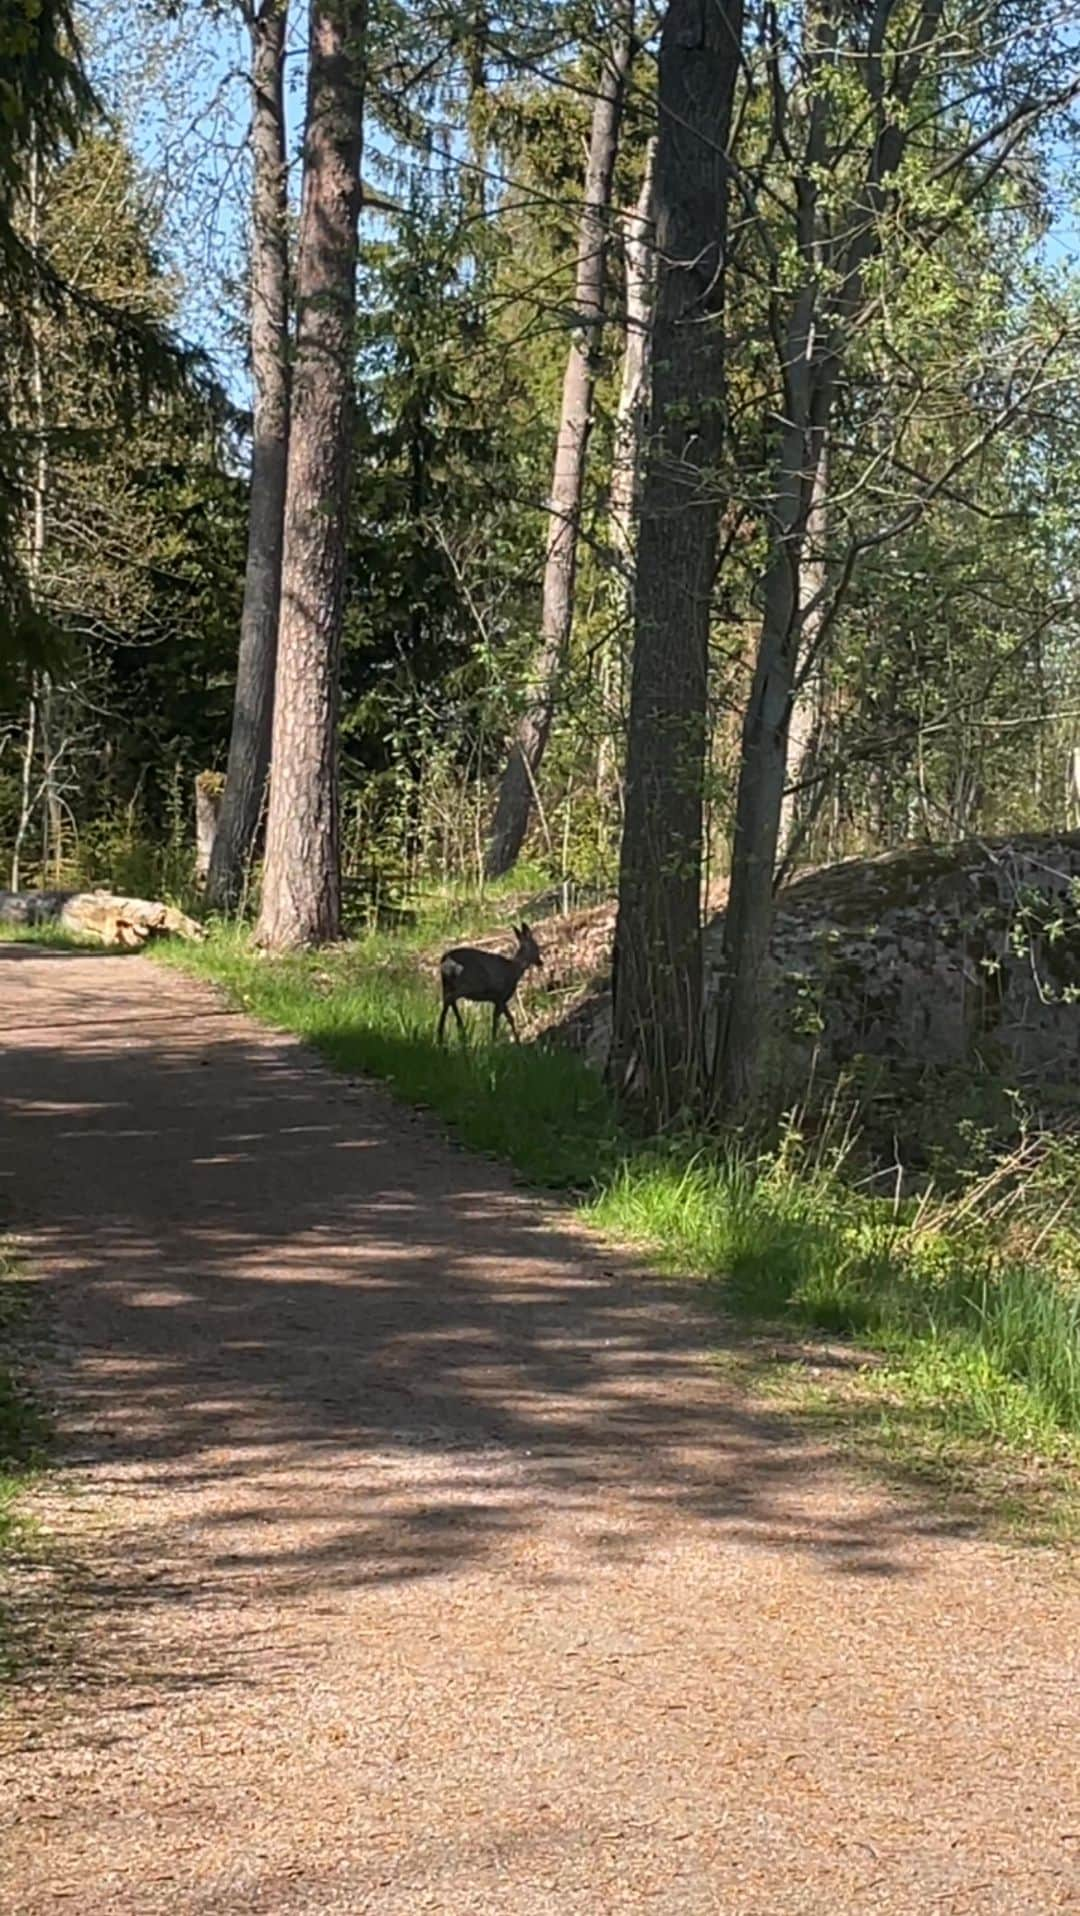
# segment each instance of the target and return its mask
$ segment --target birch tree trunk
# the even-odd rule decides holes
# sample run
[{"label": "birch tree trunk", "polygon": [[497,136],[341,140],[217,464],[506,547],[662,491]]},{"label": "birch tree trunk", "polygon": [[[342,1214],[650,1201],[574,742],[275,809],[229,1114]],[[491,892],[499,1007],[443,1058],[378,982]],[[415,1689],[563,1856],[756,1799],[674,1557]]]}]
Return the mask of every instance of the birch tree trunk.
[{"label": "birch tree trunk", "polygon": [[38,682],[36,673],[31,680],[20,773],[20,798],[19,813],[13,838],[9,877],[9,886],[12,891],[18,891],[20,882],[22,849],[33,811],[33,782],[34,762],[37,745],[38,717]]},{"label": "birch tree trunk", "polygon": [[[30,483],[30,517],[27,542],[28,555],[27,574],[31,603],[36,612],[40,609],[41,577],[46,535],[46,495],[48,476],[41,307],[39,293],[35,290],[29,330],[31,362],[31,401],[34,451]],[[42,679],[34,672],[30,681],[20,780],[19,812],[13,839],[10,873],[11,890],[19,889],[22,853],[39,794],[34,791],[35,760],[40,744],[42,704]],[[28,188],[28,220],[30,244],[36,255],[40,242],[41,206],[41,163],[36,145],[30,157]]]},{"label": "birch tree trunk", "polygon": [[648,142],[638,203],[622,219],[626,315],[626,329],[619,397],[614,427],[610,503],[610,537],[618,568],[616,587],[621,616],[600,655],[600,688],[602,704],[602,729],[597,751],[596,788],[602,819],[613,791],[622,803],[613,741],[623,728],[628,651],[627,632],[632,629],[636,551],[646,427],[650,404],[652,331],[656,278],[656,251],[653,215],[653,180],[656,140]]},{"label": "birch tree trunk", "polygon": [[653,314],[657,266],[653,200],[654,187],[655,139],[648,145],[638,202],[622,221],[625,270],[626,331],[619,398],[615,420],[610,497],[611,541],[621,565],[625,608],[632,614],[635,553],[641,493],[643,455],[650,400]]},{"label": "birch tree trunk", "polygon": [[796,842],[797,831],[801,840],[800,815],[806,812],[805,796],[800,792],[801,781],[810,774],[816,753],[820,751],[823,691],[823,666],[819,654],[826,607],[827,566],[826,561],[828,460],[827,443],[823,440],[812,482],[806,529],[806,540],[799,573],[799,623],[798,654],[807,669],[795,696],[790,719],[786,768],[786,787],[782,801],[778,849],[780,863],[783,868]]},{"label": "birch tree trunk", "polygon": [[292,401],[266,854],[258,941],[269,949],[293,949],[333,940],[340,933],[340,869],[337,728],[346,526],[352,442],[355,293],[366,25],[366,0],[312,0],[302,202],[296,279],[297,335]]},{"label": "birch tree trunk", "polygon": [[645,465],[637,559],[625,818],[620,865],[610,1074],[620,1092],[633,1091],[651,1120],[662,1123],[694,1096],[700,1072],[702,815],[707,736],[708,637],[721,503],[716,471],[723,442],[724,357],[723,326],[727,207],[726,151],[742,33],[742,0],[673,0],[665,17],[659,59],[659,119],[655,166],[656,245],[660,264],[655,312],[651,430]]},{"label": "birch tree trunk", "polygon": [[536,782],[551,729],[561,674],[572,631],[578,541],[587,451],[604,321],[605,267],[612,185],[622,111],[633,52],[633,0],[624,0],[615,39],[602,62],[593,109],[577,257],[574,324],[565,372],[551,492],[542,603],[541,643],[534,667],[533,686],[513,742],[500,787],[485,860],[488,877],[500,877],[516,863],[528,829]]},{"label": "birch tree trunk", "polygon": [[280,598],[289,418],[287,161],[283,82],[288,0],[265,0],[247,15],[252,53],[251,363],[255,390],[247,556],[232,727],[225,785],[208,874],[206,900],[209,909],[232,911],[238,906],[263,807],[270,751]]}]

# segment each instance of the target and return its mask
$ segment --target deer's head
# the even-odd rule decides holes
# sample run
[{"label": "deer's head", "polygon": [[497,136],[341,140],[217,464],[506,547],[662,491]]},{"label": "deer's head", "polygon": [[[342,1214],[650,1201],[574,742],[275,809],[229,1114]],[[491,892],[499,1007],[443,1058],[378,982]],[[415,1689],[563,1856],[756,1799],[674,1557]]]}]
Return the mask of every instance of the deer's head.
[{"label": "deer's head", "polygon": [[523,922],[520,926],[513,926],[517,943],[516,959],[522,973],[531,968],[542,968],[543,961],[541,952],[529,926]]}]

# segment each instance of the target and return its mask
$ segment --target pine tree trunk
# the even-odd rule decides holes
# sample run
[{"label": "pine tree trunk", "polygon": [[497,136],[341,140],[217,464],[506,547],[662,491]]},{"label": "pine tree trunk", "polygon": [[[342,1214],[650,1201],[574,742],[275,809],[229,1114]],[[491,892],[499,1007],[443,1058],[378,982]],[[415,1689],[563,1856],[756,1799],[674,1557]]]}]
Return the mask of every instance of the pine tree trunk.
[{"label": "pine tree trunk", "polygon": [[654,325],[652,427],[645,468],[637,559],[625,820],[620,867],[610,1074],[619,1091],[634,1093],[652,1119],[661,1123],[695,1096],[700,1074],[702,814],[707,738],[708,637],[721,502],[715,471],[723,443],[723,278],[727,221],[726,151],[742,31],[742,0],[672,0],[663,27],[659,71],[659,122],[655,168],[656,242],[660,265]]},{"label": "pine tree trunk", "polygon": [[288,0],[267,0],[248,17],[252,51],[252,256],[250,340],[255,395],[247,557],[231,738],[225,787],[208,876],[206,901],[211,910],[232,911],[239,903],[262,812],[270,752],[280,597],[289,418],[287,164],[283,80]]},{"label": "pine tree trunk", "polygon": [[340,934],[340,836],[337,749],[340,644],[345,566],[345,539],[351,457],[356,263],[366,18],[365,0],[312,0],[308,96],[297,276],[297,339],[293,387],[266,853],[258,941],[270,949],[290,949],[327,942]]},{"label": "pine tree trunk", "polygon": [[486,874],[494,879],[513,868],[528,830],[536,782],[552,724],[560,679],[572,631],[578,541],[588,442],[604,320],[605,266],[612,185],[621,117],[633,51],[633,8],[626,2],[615,40],[602,63],[593,111],[578,248],[575,291],[575,323],[565,372],[551,494],[542,602],[541,643],[534,667],[533,687],[518,726],[500,788],[486,856]]}]

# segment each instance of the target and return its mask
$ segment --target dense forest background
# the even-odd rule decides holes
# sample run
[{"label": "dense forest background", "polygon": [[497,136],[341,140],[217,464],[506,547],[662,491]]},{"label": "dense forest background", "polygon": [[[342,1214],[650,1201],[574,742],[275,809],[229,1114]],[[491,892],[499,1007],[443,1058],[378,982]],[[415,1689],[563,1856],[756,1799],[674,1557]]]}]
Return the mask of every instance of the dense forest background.
[{"label": "dense forest background", "polygon": [[[336,12],[356,51],[354,158],[364,149],[348,371],[355,389],[341,539],[340,850],[346,917],[449,877],[482,882],[516,863],[589,896],[621,885],[622,921],[658,975],[686,959],[685,896],[733,873],[731,1003],[744,1006],[775,872],[893,846],[1077,823],[1077,306],[1073,30],[1041,3],[774,7],[550,5],[524,13],[377,3]],[[5,178],[4,396],[6,601],[0,715],[0,844],[10,885],[101,882],[150,894],[191,895],[195,780],[229,765],[239,637],[251,600],[252,445],[268,447],[266,351],[301,390],[304,252],[300,192],[310,23],[298,8],[91,1],[12,15],[16,115]],[[257,822],[218,901],[254,897],[265,803],[256,777]]]}]

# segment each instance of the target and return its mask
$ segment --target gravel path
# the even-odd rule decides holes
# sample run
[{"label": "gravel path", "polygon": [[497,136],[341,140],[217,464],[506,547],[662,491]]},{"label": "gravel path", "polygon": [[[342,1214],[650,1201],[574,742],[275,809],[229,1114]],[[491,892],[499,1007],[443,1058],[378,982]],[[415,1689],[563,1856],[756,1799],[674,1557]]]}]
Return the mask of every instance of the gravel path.
[{"label": "gravel path", "polygon": [[708,1363],[703,1325],[674,1292],[620,1271],[570,1225],[374,1091],[329,1075],[292,1044],[221,1010],[209,992],[144,960],[40,952],[0,946],[0,1184],[53,1301],[59,1334],[49,1379],[62,1411],[68,1488],[49,1495],[80,1611],[73,1666],[64,1683],[17,1690],[0,1763],[0,1908],[19,1916],[235,1912],[367,1916],[826,1916],[1080,1910],[1078,1585],[1060,1555],[1003,1551],[965,1535],[919,1505],[857,1486],[726,1390]]}]

